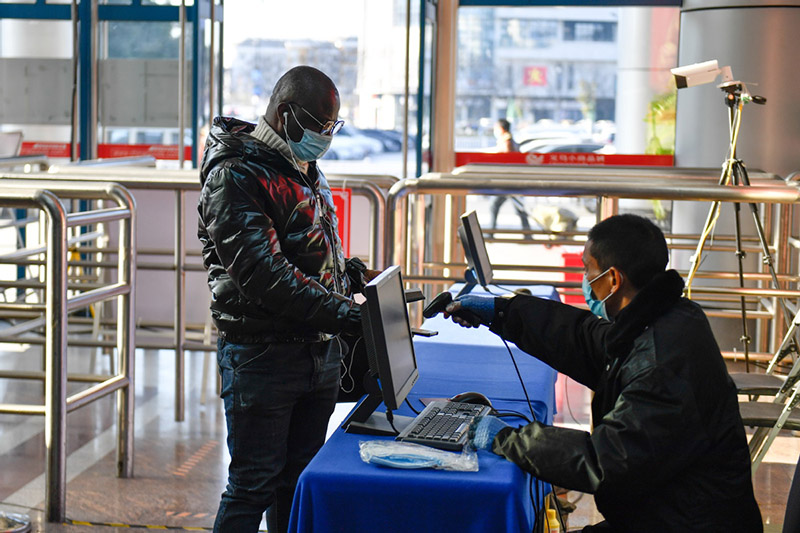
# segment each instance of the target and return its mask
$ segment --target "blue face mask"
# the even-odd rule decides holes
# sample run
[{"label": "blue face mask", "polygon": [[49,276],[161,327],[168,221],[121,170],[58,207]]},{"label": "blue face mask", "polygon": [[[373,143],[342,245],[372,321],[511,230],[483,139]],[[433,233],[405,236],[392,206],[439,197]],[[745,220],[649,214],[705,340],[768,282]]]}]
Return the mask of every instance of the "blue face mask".
[{"label": "blue face mask", "polygon": [[297,123],[303,130],[303,136],[299,142],[294,142],[288,135],[288,131],[286,134],[286,140],[294,156],[299,160],[305,162],[316,161],[326,153],[330,146],[332,139],[332,135],[323,135],[303,127],[298,120],[293,109],[289,107]]},{"label": "blue face mask", "polygon": [[599,316],[607,320],[610,320],[606,308],[606,302],[613,292],[609,293],[603,300],[598,300],[593,297],[592,292],[591,284],[611,270],[609,268],[591,280],[587,280],[585,273],[582,280],[582,290],[585,300],[588,305],[591,312],[597,316]]}]

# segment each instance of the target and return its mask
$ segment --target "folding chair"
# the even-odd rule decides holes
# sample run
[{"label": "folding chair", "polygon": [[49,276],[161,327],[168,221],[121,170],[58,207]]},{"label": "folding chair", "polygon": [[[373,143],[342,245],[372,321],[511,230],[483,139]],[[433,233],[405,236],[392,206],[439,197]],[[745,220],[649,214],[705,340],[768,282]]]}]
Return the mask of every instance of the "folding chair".
[{"label": "folding chair", "polygon": [[800,310],[793,319],[791,325],[768,367],[765,374],[750,374],[736,373],[732,375],[740,394],[762,395],[773,394],[772,402],[754,401],[743,401],[739,403],[741,417],[745,426],[757,427],[749,443],[752,466],[752,472],[756,471],[768,449],[781,429],[800,431],[800,409],[796,408],[800,400],[800,387],[798,387],[798,378],[800,374],[800,357],[795,357],[792,367],[784,379],[774,375],[775,366],[784,356],[786,349],[793,340],[794,332],[800,324]]},{"label": "folding chair", "polygon": [[[783,388],[785,379],[780,376],[774,374],[774,370],[781,361],[796,348],[793,344],[795,334],[800,322],[800,310],[797,310],[794,318],[790,324],[787,332],[767,367],[764,373],[736,372],[730,373],[739,394],[756,395],[776,395]],[[797,363],[796,356],[794,363]]]}]

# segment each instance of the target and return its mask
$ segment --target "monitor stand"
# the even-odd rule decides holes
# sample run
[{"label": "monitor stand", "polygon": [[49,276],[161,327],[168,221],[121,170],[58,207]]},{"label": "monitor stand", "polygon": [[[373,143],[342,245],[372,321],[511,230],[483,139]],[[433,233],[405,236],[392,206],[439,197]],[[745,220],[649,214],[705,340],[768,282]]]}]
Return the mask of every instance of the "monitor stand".
[{"label": "monitor stand", "polygon": [[376,411],[383,401],[379,385],[375,376],[368,373],[364,378],[364,385],[368,393],[345,420],[341,426],[348,433],[384,436],[396,436],[415,420],[412,416],[393,415],[394,430],[387,419],[385,412]]},{"label": "monitor stand", "polygon": [[472,268],[467,268],[464,275],[465,282],[463,286],[456,295],[454,299],[466,294],[468,294],[477,286],[478,282],[477,278]]}]

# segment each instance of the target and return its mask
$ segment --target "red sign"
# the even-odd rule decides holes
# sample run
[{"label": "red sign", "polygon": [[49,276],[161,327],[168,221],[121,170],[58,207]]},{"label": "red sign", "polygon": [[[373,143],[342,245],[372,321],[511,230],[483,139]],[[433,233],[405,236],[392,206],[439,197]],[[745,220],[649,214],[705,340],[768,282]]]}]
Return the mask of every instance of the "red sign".
[{"label": "red sign", "polygon": [[547,86],[547,67],[541,66],[533,66],[531,67],[526,67],[524,71],[524,78],[523,83],[527,86]]},{"label": "red sign", "polygon": [[[179,156],[178,145],[144,144],[131,145],[123,144],[98,144],[98,158],[112,158],[129,157],[150,155],[159,160],[178,160]],[[184,146],[184,160],[191,160],[191,146]]]},{"label": "red sign", "polygon": [[62,158],[70,158],[70,143],[48,142],[23,142],[20,151],[20,155],[29,156],[33,155]]},{"label": "red sign", "polygon": [[674,166],[674,157],[670,155],[617,154],[575,153],[549,153],[543,154],[527,153],[456,152],[456,167],[472,163],[519,164],[526,164],[535,166],[552,165],[588,165],[611,166]]},{"label": "red sign", "polygon": [[[576,267],[583,268],[582,252],[563,252],[562,255],[565,267]],[[572,305],[586,303],[582,294],[576,294],[571,292],[567,293],[565,289],[561,288],[559,292],[562,302]],[[568,281],[580,283],[583,277],[582,271],[577,272],[564,272],[564,281]]]},{"label": "red sign", "polygon": [[342,245],[345,257],[349,257],[350,251],[349,245],[351,212],[351,189],[331,188],[332,195],[338,221],[338,231],[342,241]]},{"label": "red sign", "polygon": [[[178,160],[178,145],[142,144],[133,145],[123,144],[99,144],[97,157],[102,159],[128,157],[149,155],[159,160]],[[23,142],[19,155],[42,155],[55,158],[70,158],[70,143],[50,142],[37,142]],[[184,146],[184,160],[191,160],[191,146]]]}]

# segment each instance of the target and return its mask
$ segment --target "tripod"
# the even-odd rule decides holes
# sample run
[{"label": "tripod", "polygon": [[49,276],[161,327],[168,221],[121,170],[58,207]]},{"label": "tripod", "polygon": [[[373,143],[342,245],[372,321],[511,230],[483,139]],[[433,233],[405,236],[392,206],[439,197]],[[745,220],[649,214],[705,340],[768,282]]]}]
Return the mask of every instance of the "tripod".
[{"label": "tripod", "polygon": [[[750,186],[750,182],[744,162],[736,156],[743,107],[745,103],[750,102],[763,105],[767,102],[765,98],[748,94],[743,83],[736,81],[729,81],[719,86],[725,94],[725,103],[728,109],[730,138],[729,155],[724,164],[719,182],[720,185],[739,185]],[[699,267],[705,243],[712,231],[720,214],[721,201],[714,201],[711,206],[694,255],[690,259],[691,263],[687,281],[687,296],[691,299],[691,286],[695,275]],[[770,364],[770,371],[778,361],[790,353],[798,353],[797,344],[793,337],[798,324],[797,318],[790,320],[791,311],[783,297],[777,297],[784,310],[783,316],[789,331]],[[774,289],[780,288],[771,253],[767,244],[757,204],[750,202],[749,206],[752,214],[763,257],[762,261],[769,271]],[[738,271],[739,287],[744,289],[744,260],[746,253],[742,247],[742,242],[740,218],[741,203],[734,203],[736,256],[738,260]],[[742,323],[742,334],[740,339],[743,344],[746,371],[749,372],[749,345],[751,340],[747,324],[747,310],[745,297],[742,293],[740,300]]]}]

